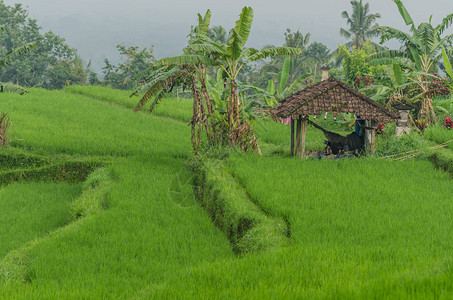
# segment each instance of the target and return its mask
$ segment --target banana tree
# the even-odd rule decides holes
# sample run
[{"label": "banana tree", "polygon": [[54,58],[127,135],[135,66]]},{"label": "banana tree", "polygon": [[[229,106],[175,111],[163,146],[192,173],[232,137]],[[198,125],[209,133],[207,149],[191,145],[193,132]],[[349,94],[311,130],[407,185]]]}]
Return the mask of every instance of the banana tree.
[{"label": "banana tree", "polygon": [[[246,151],[250,144],[254,149],[258,146],[252,129],[246,119],[242,118],[241,107],[243,108],[239,95],[237,79],[240,70],[247,64],[262,59],[279,55],[288,55],[297,54],[301,52],[299,48],[283,47],[273,47],[260,50],[253,48],[246,48],[245,45],[249,37],[253,18],[253,11],[251,7],[244,7],[239,18],[236,22],[235,27],[230,30],[228,39],[226,44],[216,43],[205,34],[195,33],[187,48],[189,54],[163,59],[158,62],[163,65],[175,65],[188,64],[192,66],[201,65],[203,69],[207,66],[213,66],[222,69],[227,79],[225,89],[227,90],[225,102],[226,111],[225,120],[228,127],[226,131],[230,146],[239,145]],[[209,93],[202,87],[203,92]],[[204,80],[199,80],[202,85]],[[205,80],[205,76],[199,79]]]},{"label": "banana tree", "polygon": [[279,100],[284,98],[297,90],[300,86],[304,84],[306,79],[312,76],[311,74],[305,74],[301,76],[295,80],[290,84],[288,84],[289,80],[290,72],[290,65],[291,63],[290,56],[285,56],[281,70],[277,73],[277,80],[275,83],[272,79],[268,81],[267,89],[263,89],[259,87],[252,85],[241,85],[242,88],[247,89],[253,90],[254,94],[249,97],[257,100],[263,108],[267,107],[271,107],[277,105]]},{"label": "banana tree", "polygon": [[[448,57],[447,51],[442,46],[442,56],[445,69],[446,76],[445,78],[435,75],[431,75],[435,79],[444,83],[448,88],[451,94],[453,94],[453,68]],[[434,99],[433,104],[437,109],[442,111],[445,113],[449,113],[453,112],[453,98],[447,99]]]},{"label": "banana tree", "polygon": [[430,91],[429,81],[424,74],[431,73],[435,70],[441,58],[441,47],[453,43],[453,34],[444,36],[443,35],[453,21],[453,14],[447,15],[438,26],[431,25],[431,17],[428,23],[424,22],[416,26],[411,16],[403,4],[401,0],[394,0],[395,3],[406,25],[410,26],[410,34],[391,27],[384,26],[380,27],[382,32],[381,39],[381,44],[387,41],[394,39],[402,43],[404,47],[399,50],[387,50],[377,53],[371,57],[376,63],[383,64],[390,64],[394,63],[398,60],[402,60],[412,66],[420,73],[416,79],[419,82],[427,82],[420,85],[421,94],[427,95],[421,101],[421,117],[427,119],[430,123],[435,123],[436,119],[429,91]]},{"label": "banana tree", "polygon": [[203,130],[207,133],[208,141],[215,141],[218,137],[218,133],[216,129],[216,125],[210,117],[214,112],[214,110],[207,86],[207,66],[215,65],[218,63],[208,56],[202,51],[197,51],[191,48],[190,44],[194,42],[194,39],[201,37],[207,38],[208,29],[210,24],[211,13],[209,9],[204,17],[198,14],[198,25],[191,29],[189,46],[183,49],[184,55],[159,60],[150,68],[135,77],[139,84],[131,96],[143,94],[134,111],[140,110],[147,103],[152,100],[153,101],[149,109],[150,113],[163,97],[174,89],[179,87],[191,89],[193,96],[193,113],[191,121],[192,134],[191,139],[195,154],[197,153],[201,140],[201,134]]},{"label": "banana tree", "polygon": [[442,55],[446,74],[449,76],[449,80],[443,80],[449,87],[449,88],[452,94],[453,92],[453,68],[450,62],[446,51],[444,47],[442,45]]}]

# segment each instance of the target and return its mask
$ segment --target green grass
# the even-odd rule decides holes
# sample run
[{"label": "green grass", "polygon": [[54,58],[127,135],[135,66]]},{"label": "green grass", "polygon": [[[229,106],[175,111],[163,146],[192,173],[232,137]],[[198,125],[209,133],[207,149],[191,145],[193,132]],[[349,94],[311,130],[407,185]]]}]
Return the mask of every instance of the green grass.
[{"label": "green grass", "polygon": [[207,298],[234,298],[251,299],[274,298],[345,299],[405,299],[450,298],[453,292],[453,262],[452,201],[453,187],[451,179],[447,174],[437,170],[427,161],[396,162],[374,159],[361,159],[334,161],[306,161],[289,158],[246,156],[239,154],[230,157],[229,162],[232,171],[246,188],[251,198],[270,215],[281,216],[289,220],[291,231],[291,246],[276,251],[250,255],[237,260],[230,260],[195,267],[177,280],[173,280],[160,289],[150,287],[143,292],[143,298],[153,297],[162,298],[195,297],[200,294]]},{"label": "green grass", "polygon": [[139,154],[168,155],[176,156],[181,155],[187,156],[191,151],[190,138],[190,128],[184,124],[167,118],[153,117],[101,101],[90,101],[86,98],[59,91],[48,91],[37,89],[33,89],[30,95],[23,96],[7,94],[1,94],[2,109],[9,112],[9,116],[16,124],[14,128],[14,136],[18,139],[12,143],[13,146],[34,149],[38,149],[54,153],[126,156]]},{"label": "green grass", "polygon": [[[443,128],[439,126],[431,126],[426,129],[424,133],[424,138],[432,141],[437,143],[438,144],[445,143],[445,142],[453,140],[453,130],[450,129],[450,130]],[[453,142],[448,143],[448,148],[453,151]]]},{"label": "green grass", "polygon": [[40,238],[51,231],[66,224],[70,218],[70,213],[69,204],[81,193],[81,188],[79,184],[75,185],[71,185],[64,183],[57,184],[47,183],[14,183],[0,188],[0,261],[10,251],[20,247],[27,242],[36,238]]},{"label": "green grass", "polygon": [[[137,105],[141,97],[136,96],[130,97],[131,91],[116,90],[108,87],[94,86],[70,86],[65,88],[65,92],[84,96],[114,104],[120,105],[133,110]],[[155,108],[152,114],[159,116],[167,117],[188,123],[191,119],[192,115],[192,100],[183,98],[175,99],[167,98],[163,98]],[[142,111],[147,111],[151,101],[146,106],[142,108]]]},{"label": "green grass", "polygon": [[[115,178],[108,191],[102,205],[107,208],[101,213],[87,216],[43,239],[19,252],[25,258],[25,272],[28,284],[16,283],[0,284],[0,294],[2,298],[115,298],[130,297],[151,284],[160,285],[187,268],[234,256],[229,241],[211,222],[209,217],[193,198],[192,189],[188,186],[176,196],[169,192],[176,175],[186,172],[182,158],[191,155],[190,130],[183,122],[143,113],[135,113],[126,107],[65,92],[33,90],[31,94],[24,97],[9,95],[2,99],[5,108],[16,123],[14,134],[24,140],[14,142],[14,146],[55,155],[67,154],[79,156],[105,155],[113,157],[112,173]],[[74,209],[84,209],[85,201],[79,201]],[[187,205],[181,207],[181,197]]]},{"label": "green grass", "polygon": [[109,192],[108,209],[103,213],[92,218],[88,218],[53,237],[38,244],[30,254],[29,274],[31,274],[31,283],[24,285],[10,285],[5,287],[6,297],[41,297],[52,294],[52,298],[66,297],[115,298],[130,296],[150,284],[159,284],[169,278],[173,278],[179,271],[188,267],[233,256],[228,240],[212,224],[205,212],[192,200],[192,206],[182,207],[171,199],[168,193],[168,188],[175,175],[184,171],[180,163],[173,159],[148,160],[145,156],[132,159],[119,161],[114,166],[114,172],[118,175],[117,182]]},{"label": "green grass", "polygon": [[[227,162],[227,168],[244,188],[240,196],[252,200],[257,213],[287,221],[291,232],[288,243],[268,251],[236,256],[226,234],[216,227],[207,212],[195,201],[191,186],[182,181],[183,186],[175,188],[176,179],[189,177],[184,159],[191,156],[190,129],[186,124],[191,114],[190,100],[163,100],[152,114],[132,111],[133,103],[122,98],[129,93],[96,87],[70,87],[63,91],[47,91],[36,89],[24,97],[0,93],[3,108],[17,124],[14,129],[16,151],[41,153],[51,157],[65,155],[90,158],[95,155],[108,157],[112,164],[107,169],[112,179],[94,204],[89,198],[68,199],[64,207],[67,219],[71,206],[81,218],[64,227],[64,221],[41,232],[32,247],[20,248],[35,236],[27,237],[3,253],[17,250],[20,255],[28,283],[0,283],[0,298],[8,299],[65,298],[113,299],[122,298],[231,298],[254,299],[270,298],[357,299],[451,298],[453,294],[453,224],[452,179],[448,174],[435,169],[430,162],[419,160],[397,162],[375,159],[359,159],[335,161],[303,160],[281,156],[262,157],[232,153]],[[263,141],[289,151],[290,127],[266,121],[259,121],[255,128],[256,135]],[[13,188],[18,198],[30,198],[26,204],[34,205],[32,196],[37,197],[36,185],[52,186],[48,192],[56,194],[59,186],[48,183],[9,184],[0,194],[0,207],[8,189]],[[319,149],[324,139],[322,133],[309,126],[307,132],[307,149]],[[84,187],[103,180],[107,171],[99,171],[90,177]],[[10,168],[21,168],[28,163],[18,159],[4,164]],[[221,191],[224,198],[237,193],[229,188],[227,183]],[[320,125],[344,133],[341,127],[320,121]],[[33,215],[40,220],[47,215],[41,207]],[[229,212],[212,202],[212,207],[221,215]],[[11,208],[0,211],[5,216],[15,215]],[[65,186],[69,189],[80,192],[80,185]],[[221,184],[226,180],[224,176],[211,181]],[[16,231],[27,229],[23,226],[15,225]],[[30,162],[39,165],[44,163],[37,159]],[[44,233],[60,228],[49,236]],[[406,144],[417,145],[418,140]]]}]

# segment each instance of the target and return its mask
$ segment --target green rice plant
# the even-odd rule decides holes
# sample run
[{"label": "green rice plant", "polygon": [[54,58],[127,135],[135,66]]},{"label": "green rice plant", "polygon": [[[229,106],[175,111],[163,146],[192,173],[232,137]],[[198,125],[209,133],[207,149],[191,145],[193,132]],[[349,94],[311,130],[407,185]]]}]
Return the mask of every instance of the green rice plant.
[{"label": "green rice plant", "polygon": [[[453,140],[453,131],[447,129],[440,126],[431,126],[426,129],[423,137],[438,144],[446,143],[445,142]],[[447,147],[451,150],[453,150],[453,141],[449,143]]]},{"label": "green rice plant", "polygon": [[108,207],[108,193],[113,183],[113,175],[111,169],[107,168],[100,168],[89,175],[85,182],[83,184],[83,194],[75,200],[71,205],[70,209],[73,221],[80,218],[97,214],[104,210]]},{"label": "green rice plant", "polygon": [[131,110],[97,101],[90,101],[83,97],[59,91],[48,91],[36,89],[31,94],[24,96],[0,94],[0,100],[2,104],[10,113],[17,123],[15,129],[16,135],[23,141],[13,141],[12,146],[57,153],[88,155],[100,155],[127,156],[139,154],[147,155],[151,153],[159,155],[186,156],[191,152],[189,127],[171,119],[147,115],[143,113],[135,113]]},{"label": "green rice plant", "polygon": [[43,156],[30,153],[21,149],[11,147],[9,148],[0,150],[0,169],[1,171],[19,168],[33,168],[42,166],[49,163],[49,159]]},{"label": "green rice plant", "polygon": [[[149,291],[147,295],[173,297],[189,289],[194,294],[201,292],[208,297],[216,293],[222,297],[243,296],[255,298],[275,292],[275,296],[293,296],[302,295],[312,298],[366,298],[376,294],[385,297],[420,298],[436,296],[444,288],[451,291],[453,285],[446,280],[452,273],[449,251],[453,248],[450,229],[453,204],[448,196],[453,193],[453,187],[450,176],[436,170],[430,163],[422,161],[395,162],[372,159],[361,159],[334,161],[312,161],[273,157],[262,158],[252,155],[236,155],[230,155],[229,163],[234,174],[245,187],[253,200],[267,212],[285,218],[289,221],[293,246],[279,253],[269,253],[245,258],[219,270],[211,266],[196,268],[187,279],[177,283],[172,281],[162,290]],[[213,278],[224,278],[221,282],[209,281]],[[250,266],[259,265],[259,270]]]},{"label": "green rice plant", "polygon": [[20,247],[25,243],[29,241],[42,236],[54,229],[64,225],[69,219],[69,203],[75,199],[81,192],[81,188],[80,184],[72,185],[65,183],[54,184],[52,183],[14,183],[0,189],[0,260],[10,251]]},{"label": "green rice plant", "polygon": [[[16,122],[15,133],[22,141],[13,141],[13,148],[0,150],[0,173],[46,168],[66,162],[107,162],[108,166],[88,175],[84,184],[12,183],[0,188],[0,228],[5,232],[0,248],[4,249],[2,267],[16,282],[0,283],[0,299],[119,298],[221,298],[400,299],[450,298],[453,293],[452,225],[451,216],[453,212],[451,177],[424,160],[397,162],[378,159],[359,159],[326,161],[302,160],[281,156],[261,157],[213,149],[211,154],[226,160],[224,166],[214,160],[205,161],[210,171],[203,180],[209,183],[210,195],[199,204],[187,185],[178,190],[185,206],[172,198],[174,182],[185,176],[187,167],[181,159],[191,155],[190,131],[181,120],[192,113],[190,104],[178,105],[178,100],[163,101],[156,109],[169,108],[158,116],[141,112],[135,113],[118,99],[123,95],[104,89],[105,97],[76,94],[68,91],[47,91],[34,89],[24,97],[0,95],[0,99]],[[259,120],[254,129],[263,141],[275,149],[280,148],[289,153],[290,126]],[[248,255],[234,256],[233,248],[256,250],[249,245],[268,245],[275,233],[265,219],[284,221],[285,242],[265,251],[245,251]],[[322,146],[323,134],[309,126],[306,132],[310,150]],[[430,145],[421,136],[404,138],[400,149]],[[443,166],[450,164],[451,148],[435,152]],[[449,137],[430,127],[424,132],[443,141]],[[43,224],[33,235],[28,232],[28,223]],[[343,126],[330,124],[322,126],[343,132]],[[60,186],[67,186],[69,191],[57,197]],[[240,242],[232,246],[228,237],[237,237]],[[19,198],[32,210],[21,209]],[[10,247],[3,240],[18,242]],[[23,222],[7,222],[9,217]]]},{"label": "green rice plant", "polygon": [[[132,110],[135,109],[138,99],[137,97],[130,97],[130,91],[118,90],[109,87],[93,86],[70,86],[65,88],[65,91],[69,93],[85,96],[93,99],[119,105],[128,108]],[[163,98],[153,111],[152,114],[159,116],[167,117],[189,123],[192,117],[192,100],[184,98],[173,99],[169,98]],[[141,111],[147,111],[146,108],[142,108]]]},{"label": "green rice plant", "polygon": [[130,91],[115,89],[109,87],[97,86],[80,86],[74,85],[72,86],[68,86],[64,88],[64,91],[68,93],[85,96],[99,101],[104,101],[108,103],[115,104],[129,108],[134,110],[137,100],[134,96],[134,98],[130,98]]},{"label": "green rice plant", "polygon": [[[117,178],[108,193],[108,211],[88,217],[53,236],[38,243],[28,254],[27,274],[29,274],[29,284],[23,285],[12,284],[1,286],[3,296],[7,298],[38,298],[47,297],[54,298],[65,297],[112,298],[131,297],[149,285],[165,285],[166,281],[190,267],[234,256],[229,243],[225,236],[212,224],[208,214],[194,201],[192,206],[182,207],[173,202],[169,195],[169,186],[175,175],[184,171],[183,165],[178,160],[162,157],[139,156],[139,157],[117,160],[113,166],[113,171]],[[102,178],[102,174],[92,176]]]}]

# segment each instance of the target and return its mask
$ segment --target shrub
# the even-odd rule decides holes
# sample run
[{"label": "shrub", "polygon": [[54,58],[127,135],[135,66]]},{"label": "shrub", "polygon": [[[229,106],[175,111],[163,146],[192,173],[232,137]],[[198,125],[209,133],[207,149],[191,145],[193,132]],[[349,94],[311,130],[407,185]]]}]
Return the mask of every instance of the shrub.
[{"label": "shrub", "polygon": [[428,124],[426,120],[427,119],[421,119],[419,120],[415,120],[415,124],[418,129],[419,129],[422,134],[426,128]]},{"label": "shrub", "polygon": [[443,122],[442,123],[443,127],[448,129],[452,129],[453,127],[453,121],[451,117],[450,116],[446,116]]}]

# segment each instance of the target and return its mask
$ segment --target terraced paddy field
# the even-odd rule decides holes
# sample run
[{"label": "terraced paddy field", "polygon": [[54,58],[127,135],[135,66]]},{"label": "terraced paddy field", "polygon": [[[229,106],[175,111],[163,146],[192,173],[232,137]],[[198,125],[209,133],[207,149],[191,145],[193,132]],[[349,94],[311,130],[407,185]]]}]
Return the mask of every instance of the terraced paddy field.
[{"label": "terraced paddy field", "polygon": [[[0,298],[98,299],[103,298],[296,298],[350,299],[389,298],[451,298],[453,294],[453,220],[453,181],[450,175],[423,158],[398,162],[375,158],[328,161],[301,160],[286,157],[288,127],[264,121],[255,128],[263,143],[282,148],[283,154],[261,156],[231,152],[224,161],[202,155],[198,162],[200,168],[188,167],[192,154],[188,121],[190,102],[184,99],[163,101],[151,116],[145,112],[133,113],[134,103],[124,99],[125,93],[104,88],[71,87],[63,91],[34,90],[24,97],[0,94],[2,106],[16,123],[14,133],[20,140],[13,141],[13,149],[0,149],[0,158],[9,157],[10,165],[1,164],[0,177],[4,183],[0,191],[0,223],[5,230],[0,230]],[[77,173],[64,162],[75,162],[98,170]],[[314,149],[323,136],[309,127]],[[443,149],[444,166],[450,163],[451,149]],[[201,181],[202,189],[193,187],[192,176]],[[45,169],[46,164],[59,167]],[[15,178],[10,183],[4,178]],[[7,177],[12,171],[16,177]]]}]

